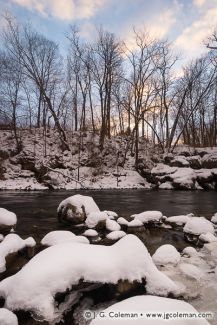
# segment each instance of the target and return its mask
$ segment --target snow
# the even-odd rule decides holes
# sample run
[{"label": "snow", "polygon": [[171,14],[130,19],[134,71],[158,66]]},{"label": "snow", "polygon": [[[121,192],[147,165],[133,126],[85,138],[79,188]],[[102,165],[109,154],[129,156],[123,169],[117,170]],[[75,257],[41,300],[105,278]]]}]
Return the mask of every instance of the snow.
[{"label": "snow", "polygon": [[92,228],[96,227],[99,222],[101,221],[105,221],[109,218],[106,212],[90,212],[92,213],[88,214],[87,219],[86,217],[85,223],[88,228]]},{"label": "snow", "polygon": [[118,214],[116,212],[107,210],[102,211],[105,212],[108,216],[109,217],[111,218],[109,219],[117,218],[118,216]]},{"label": "snow", "polygon": [[5,236],[4,240],[0,243],[0,272],[4,272],[6,269],[6,258],[9,254],[18,252],[19,251],[26,247],[34,247],[36,244],[35,240],[31,237],[28,238],[24,240],[21,238],[16,234],[10,234],[6,236]]},{"label": "snow", "polygon": [[89,241],[86,237],[82,236],[77,236],[73,233],[69,231],[65,231],[57,230],[58,231],[54,231],[50,232],[44,236],[45,237],[41,240],[41,244],[45,246],[51,246],[66,243],[78,242],[79,243],[89,244]]},{"label": "snow", "polygon": [[0,208],[0,226],[3,225],[8,226],[12,226],[16,225],[17,221],[17,218],[15,213],[11,212],[6,209],[2,208]]},{"label": "snow", "polygon": [[179,168],[176,172],[171,175],[172,178],[174,183],[180,184],[190,189],[191,188],[193,187],[196,176],[195,171],[191,168],[186,168],[182,167],[184,168]]},{"label": "snow", "polygon": [[17,177],[19,178],[13,179],[0,180],[0,190],[48,190],[48,187],[44,185],[39,183],[34,177],[31,177],[27,179],[21,178]]},{"label": "snow", "polygon": [[[152,296],[148,295],[143,296],[137,296],[129,298],[120,302],[116,303],[104,310],[104,314],[107,316],[111,313],[134,313],[139,315],[149,313],[157,314],[158,313],[162,313],[163,315],[172,313],[175,314],[178,312],[183,313],[195,313],[198,311],[188,303],[180,300]],[[127,325],[133,324],[140,325],[145,325],[150,323],[152,325],[161,325],[164,323],[184,325],[208,325],[209,323],[204,319],[187,319],[183,318],[178,320],[175,318],[169,320],[155,319],[149,319],[133,317],[113,317],[99,318],[99,317],[91,321],[90,325],[114,325],[112,324]]]},{"label": "snow", "polygon": [[99,208],[98,207],[92,197],[80,195],[81,194],[77,194],[67,198],[60,203],[58,208],[57,210],[58,212],[67,207],[67,205],[70,205],[76,208],[76,213],[80,213],[80,214],[84,213],[87,215],[91,214],[89,213],[100,212]]},{"label": "snow", "polygon": [[123,217],[119,217],[117,220],[117,222],[121,225],[126,225],[127,226],[128,225],[128,221],[124,218]]},{"label": "snow", "polygon": [[5,308],[0,308],[0,324],[3,325],[18,325],[18,320],[16,315],[7,309]]},{"label": "snow", "polygon": [[163,216],[162,212],[158,211],[146,211],[139,214],[135,214],[130,216],[130,218],[134,218],[139,220],[144,224],[151,222],[160,222],[160,221]]},{"label": "snow", "polygon": [[214,234],[214,228],[212,223],[203,217],[193,217],[186,223],[184,228],[183,229],[184,232],[187,233],[195,235],[199,235],[209,233]]},{"label": "snow", "polygon": [[162,175],[171,174],[175,173],[178,169],[178,167],[171,167],[167,165],[160,163],[155,167],[151,170],[152,175],[153,174]]},{"label": "snow", "polygon": [[124,231],[118,230],[120,231],[113,231],[108,234],[107,235],[106,237],[107,239],[115,241],[127,235],[126,234]]},{"label": "snow", "polygon": [[211,221],[212,223],[217,224],[217,213],[216,213],[212,216]]},{"label": "snow", "polygon": [[174,189],[174,188],[171,182],[164,182],[166,183],[162,183],[159,187],[159,189],[170,190]]},{"label": "snow", "polygon": [[190,257],[197,255],[198,255],[198,253],[196,249],[192,247],[188,246],[190,247],[185,247],[187,248],[183,249],[182,254],[187,256]]},{"label": "snow", "polygon": [[136,218],[132,220],[133,221],[128,222],[128,227],[139,227],[143,226],[143,222],[140,220]]},{"label": "snow", "polygon": [[113,220],[107,219],[106,222],[106,229],[110,231],[119,231],[121,228],[119,224],[115,221]]},{"label": "snow", "polygon": [[90,229],[86,230],[83,234],[85,236],[90,237],[94,237],[98,236],[98,232],[96,230],[92,229]]},{"label": "snow", "polygon": [[171,264],[175,265],[179,263],[180,259],[180,254],[176,249],[175,247],[169,244],[165,244],[167,245],[163,245],[158,248],[152,257],[153,260],[156,265],[162,265]]},{"label": "snow", "polygon": [[215,236],[211,233],[204,233],[206,234],[202,234],[199,236],[199,240],[201,240],[201,241],[206,243],[215,242],[217,241],[217,237]]},{"label": "snow", "polygon": [[180,215],[168,217],[166,220],[166,223],[177,224],[175,225],[181,226],[185,225],[187,222],[191,220],[191,218],[195,215],[191,214],[186,214],[188,215]]},{"label": "snow", "polygon": [[19,272],[12,276],[7,278],[0,282],[0,294],[5,300],[5,306],[12,310],[24,310],[33,312],[46,321],[53,321],[59,317],[58,308],[54,301],[55,294],[59,292],[64,292],[72,286],[78,284],[80,280],[90,283],[108,283],[115,284],[120,280],[128,280],[129,282],[146,280],[146,287],[147,293],[167,296],[170,292],[177,295],[180,294],[180,288],[164,274],[157,269],[152,260],[152,259],[143,243],[135,235],[127,235],[111,246],[93,245],[84,245],[80,243],[69,243],[52,246],[42,251],[32,258]]}]

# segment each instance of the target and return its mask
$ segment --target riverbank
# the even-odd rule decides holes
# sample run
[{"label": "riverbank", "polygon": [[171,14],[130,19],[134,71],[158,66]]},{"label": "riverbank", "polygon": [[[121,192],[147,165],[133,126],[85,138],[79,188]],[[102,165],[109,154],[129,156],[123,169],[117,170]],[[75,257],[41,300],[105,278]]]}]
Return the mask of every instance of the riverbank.
[{"label": "riverbank", "polygon": [[139,160],[138,169],[135,170],[135,159],[129,137],[117,137],[106,140],[103,151],[99,147],[99,135],[88,133],[81,135],[75,132],[70,139],[71,151],[63,151],[57,133],[51,129],[45,136],[42,129],[30,131],[22,131],[22,150],[17,153],[14,139],[9,131],[0,131],[0,140],[1,144],[0,153],[0,190],[33,190],[64,189],[68,190],[77,189],[158,189],[169,190],[173,189],[190,190],[217,190],[217,148],[191,148],[184,146],[177,147],[173,154],[163,154],[155,152],[151,146],[144,139],[140,139],[139,146]]}]

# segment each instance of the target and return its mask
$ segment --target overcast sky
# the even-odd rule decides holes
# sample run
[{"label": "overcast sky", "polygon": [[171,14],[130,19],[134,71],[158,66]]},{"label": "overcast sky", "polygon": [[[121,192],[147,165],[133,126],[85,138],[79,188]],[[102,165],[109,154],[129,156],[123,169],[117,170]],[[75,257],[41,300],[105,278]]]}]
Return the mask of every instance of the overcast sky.
[{"label": "overcast sky", "polygon": [[64,37],[70,24],[79,24],[82,35],[89,40],[94,36],[95,27],[101,24],[110,31],[115,33],[124,40],[130,42],[132,26],[139,28],[146,26],[155,36],[167,38],[174,42],[175,48],[180,52],[185,59],[197,56],[205,51],[204,41],[207,37],[217,25],[217,0],[6,0],[0,0],[0,6],[1,12],[8,10],[13,13],[16,17],[22,21],[31,21],[36,29],[57,42],[63,48],[67,46]]}]

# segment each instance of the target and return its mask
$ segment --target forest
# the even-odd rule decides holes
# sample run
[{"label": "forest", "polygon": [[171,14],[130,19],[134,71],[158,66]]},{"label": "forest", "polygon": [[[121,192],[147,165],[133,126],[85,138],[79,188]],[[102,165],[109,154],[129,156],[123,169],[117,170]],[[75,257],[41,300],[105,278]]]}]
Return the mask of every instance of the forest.
[{"label": "forest", "polygon": [[85,41],[76,25],[70,25],[66,34],[68,48],[66,52],[62,51],[56,43],[36,31],[30,24],[20,24],[12,15],[6,14],[4,18],[5,22],[1,35],[2,41],[0,56],[0,129],[10,129],[16,142],[16,146],[18,154],[22,149],[23,130],[32,132],[37,129],[42,129],[46,137],[47,130],[54,129],[58,132],[62,145],[63,150],[70,150],[70,140],[75,132],[82,136],[87,132],[99,135],[99,147],[103,150],[105,140],[118,135],[130,139],[135,155],[135,167],[138,167],[140,139],[144,139],[152,147],[163,153],[173,152],[178,143],[194,147],[216,146],[217,122],[217,63],[215,46],[217,36],[215,32],[204,44],[207,48],[207,53],[182,67],[181,56],[174,51],[173,44],[168,40],[153,38],[147,29],[139,30],[133,28],[133,39],[131,44],[127,44],[112,33],[106,30],[101,26],[96,28],[96,37],[90,42]]}]

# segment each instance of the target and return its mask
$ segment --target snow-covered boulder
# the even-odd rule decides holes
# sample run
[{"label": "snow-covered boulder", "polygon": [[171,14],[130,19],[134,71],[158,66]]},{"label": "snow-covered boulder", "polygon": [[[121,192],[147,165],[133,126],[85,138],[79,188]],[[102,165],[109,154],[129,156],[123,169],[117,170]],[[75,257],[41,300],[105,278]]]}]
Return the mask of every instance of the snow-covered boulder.
[{"label": "snow-covered boulder", "polygon": [[82,236],[77,236],[73,233],[69,231],[56,230],[56,231],[49,232],[49,233],[45,235],[41,241],[41,244],[44,246],[51,246],[66,243],[78,242],[79,243],[89,244],[89,241],[86,237]]},{"label": "snow-covered boulder", "polygon": [[87,217],[85,221],[86,226],[89,228],[94,228],[98,226],[98,228],[105,228],[107,218],[109,221],[110,219],[107,214],[107,213],[103,211],[104,212],[92,212],[87,215]]},{"label": "snow-covered boulder", "polygon": [[213,224],[217,225],[217,213],[216,213],[212,216],[211,221]]},{"label": "snow-covered boulder", "polygon": [[[114,304],[102,311],[101,315],[105,315],[105,317],[98,317],[91,321],[90,325],[111,325],[115,324],[120,325],[144,325],[148,324],[155,325],[161,325],[165,322],[166,323],[184,325],[209,325],[209,322],[204,319],[196,318],[195,319],[189,318],[191,319],[182,318],[178,320],[176,317],[172,317],[173,314],[182,313],[186,313],[193,314],[197,313],[197,310],[187,302],[175,299],[172,299],[146,295],[142,296],[135,296]],[[156,318],[156,314],[160,314],[161,312],[163,316],[167,315],[168,320],[163,320],[160,318]],[[151,313],[155,315],[155,317],[151,319],[145,318],[146,314],[151,314]],[[140,315],[141,317],[132,316],[136,315]],[[132,317],[127,316],[128,313]],[[122,318],[120,315],[122,312]]]},{"label": "snow-covered boulder", "polygon": [[159,185],[159,189],[170,190],[174,189],[174,188],[171,182],[168,181]]},{"label": "snow-covered boulder", "polygon": [[174,246],[167,244],[165,245],[163,245],[158,248],[152,257],[153,260],[156,265],[165,265],[170,264],[177,265],[179,262],[181,257],[179,252],[178,252]]},{"label": "snow-covered boulder", "polygon": [[157,269],[153,262],[151,257],[143,243],[135,235],[127,235],[111,246],[93,245],[86,245],[79,243],[69,243],[52,246],[40,252],[23,267],[19,272],[12,276],[7,278],[0,282],[0,296],[5,299],[5,306],[11,310],[22,310],[29,311],[44,320],[51,322],[61,318],[66,303],[68,309],[70,303],[73,304],[77,296],[75,291],[71,292],[64,302],[59,305],[55,303],[54,297],[58,293],[63,293],[79,283],[100,283],[117,284],[122,280],[130,283],[137,282],[141,282],[145,279],[145,285],[147,293],[166,296],[170,293],[176,295],[180,294],[180,287],[177,285],[164,274]]},{"label": "snow-covered boulder", "polygon": [[77,194],[75,195],[70,197],[62,201],[59,205],[58,209],[57,209],[59,221],[69,221],[73,224],[77,224],[82,223],[86,220],[87,216],[91,213],[99,213],[100,211],[98,207],[92,197],[80,195],[81,194]]},{"label": "snow-covered boulder", "polygon": [[160,224],[161,222],[161,220],[163,216],[162,212],[158,211],[146,211],[139,214],[135,214],[130,216],[130,218],[133,218],[139,220],[144,224],[146,225],[151,224],[155,224],[153,225]]},{"label": "snow-covered boulder", "polygon": [[169,224],[174,227],[179,226],[179,227],[183,227],[189,220],[191,220],[192,216],[193,218],[194,216],[191,212],[190,214],[184,215],[180,215],[168,217],[165,221],[165,223]]},{"label": "snow-covered boulder", "polygon": [[160,163],[158,165],[151,170],[151,174],[155,176],[162,176],[175,173],[178,169],[177,167],[171,167],[167,165]]},{"label": "snow-covered boulder", "polygon": [[4,208],[0,208],[0,232],[6,233],[10,231],[11,229],[12,228],[16,226],[17,220],[16,214]]},{"label": "snow-covered boulder", "polygon": [[206,243],[217,242],[217,237],[215,236],[211,233],[204,233],[206,234],[202,234],[199,236],[199,240],[203,242],[204,243]]},{"label": "snow-covered boulder", "polygon": [[182,252],[183,256],[190,257],[197,256],[198,254],[197,250],[194,248],[189,246],[189,247],[184,248]]},{"label": "snow-covered boulder", "polygon": [[195,185],[196,176],[195,171],[191,168],[178,168],[178,170],[176,172],[171,175],[172,181],[173,186],[177,189],[184,189],[182,190],[190,189],[194,189]]},{"label": "snow-covered boulder", "polygon": [[175,156],[171,162],[170,161],[170,166],[175,167],[189,167],[189,163],[187,159],[185,158],[187,157],[181,156]]},{"label": "snow-covered boulder", "polygon": [[125,236],[126,236],[126,233],[124,231],[118,230],[120,231],[113,231],[106,235],[106,238],[112,241],[116,241]]},{"label": "snow-covered boulder", "polygon": [[116,212],[107,210],[102,211],[105,212],[108,216],[110,219],[118,218],[118,214]]},{"label": "snow-covered boulder", "polygon": [[119,231],[121,228],[119,224],[115,221],[113,220],[107,219],[106,222],[106,229],[110,231]]},{"label": "snow-covered boulder", "polygon": [[204,155],[202,159],[201,158],[201,163],[203,168],[209,168],[207,169],[217,168],[217,154],[215,153],[209,153],[205,155]]},{"label": "snow-covered boulder", "polygon": [[24,249],[25,248],[33,248],[36,244],[35,240],[31,237],[28,238],[24,240],[17,235],[15,234],[8,234],[0,244],[0,273],[4,272],[6,269],[6,262],[9,257],[12,257],[13,254],[16,255],[16,253]]},{"label": "snow-covered boulder", "polygon": [[214,227],[212,223],[203,217],[194,217],[186,223],[183,229],[185,239],[190,242],[194,242],[197,243],[200,235],[208,233],[214,234]]},{"label": "snow-covered boulder", "polygon": [[18,320],[16,315],[12,312],[5,308],[0,308],[0,324],[3,325],[18,325]]}]

